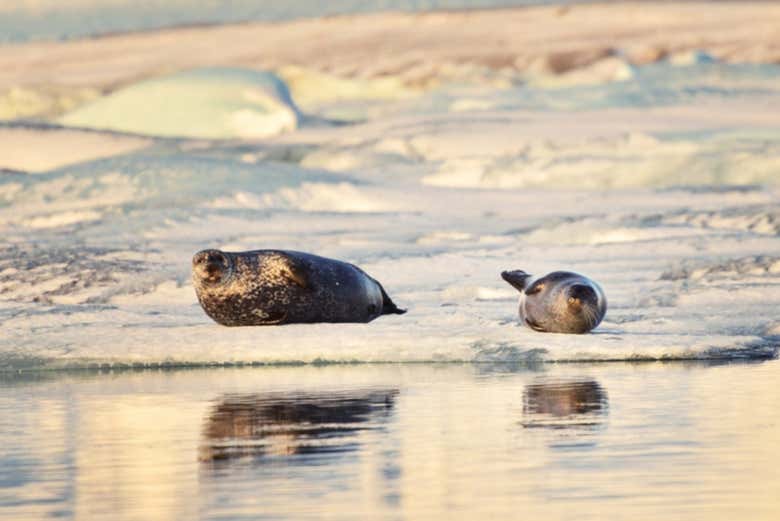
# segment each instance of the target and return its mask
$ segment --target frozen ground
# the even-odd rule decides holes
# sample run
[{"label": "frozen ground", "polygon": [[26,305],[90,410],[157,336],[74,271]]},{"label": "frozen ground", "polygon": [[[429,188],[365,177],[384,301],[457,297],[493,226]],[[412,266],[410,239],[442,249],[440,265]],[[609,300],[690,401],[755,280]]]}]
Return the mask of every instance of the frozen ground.
[{"label": "frozen ground", "polygon": [[[764,53],[755,63],[725,63],[718,42],[686,55],[660,56],[646,64],[633,63],[616,52],[558,71],[472,65],[465,77],[434,67],[425,86],[410,80],[411,65],[380,75],[363,59],[349,74],[294,60],[271,69],[291,87],[291,101],[275,93],[274,107],[296,113],[296,124],[273,138],[253,139],[269,104],[253,113],[252,81],[264,85],[266,74],[242,73],[240,85],[198,91],[206,98],[176,100],[191,120],[249,115],[218,135],[158,137],[162,109],[144,114],[150,83],[195,92],[204,77],[235,77],[236,70],[259,70],[246,63],[192,64],[185,58],[159,71],[160,52],[132,60],[136,76],[99,60],[77,63],[76,56],[89,51],[88,41],[45,45],[73,61],[60,86],[42,82],[44,71],[32,57],[44,44],[0,48],[0,61],[18,66],[4,69],[3,84],[33,92],[63,92],[72,87],[95,93],[98,99],[66,110],[38,110],[40,122],[18,120],[0,125],[0,146],[14,152],[0,154],[0,352],[0,367],[226,362],[587,360],[755,357],[776,356],[780,335],[780,69],[771,62],[777,39],[756,36]],[[380,280],[407,315],[382,317],[369,324],[226,328],[213,324],[198,307],[189,279],[191,254],[207,246],[226,249],[291,248],[352,261]],[[498,277],[501,270],[515,268],[539,273],[565,268],[591,275],[603,285],[611,305],[604,323],[592,334],[579,336],[538,334],[516,323],[516,292]],[[140,126],[131,134],[97,129],[96,121],[136,105]],[[170,33],[127,36],[127,46],[151,45]],[[172,71],[199,65],[229,65],[231,69],[195,69],[182,83]],[[744,51],[755,43],[741,32],[731,45]],[[402,64],[410,51],[388,49],[388,60]],[[687,20],[682,32],[670,31],[667,41],[680,39],[697,20]],[[240,50],[250,29],[238,25],[235,42]],[[116,59],[118,50],[110,41],[103,59]],[[384,18],[376,15],[365,19],[375,32]],[[383,15],[391,32],[401,15]],[[703,15],[701,25],[717,31],[717,24]],[[493,12],[471,14],[476,25]],[[230,27],[217,28],[228,42]],[[452,59],[432,52],[432,61]],[[777,10],[767,3],[765,19]]]}]

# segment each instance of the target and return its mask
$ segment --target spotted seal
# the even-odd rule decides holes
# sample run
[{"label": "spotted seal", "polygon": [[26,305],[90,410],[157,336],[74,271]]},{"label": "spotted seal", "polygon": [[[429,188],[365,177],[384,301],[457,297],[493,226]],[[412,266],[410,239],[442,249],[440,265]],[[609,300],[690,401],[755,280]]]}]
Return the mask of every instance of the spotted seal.
[{"label": "spotted seal", "polygon": [[403,314],[406,310],[399,309],[387,295],[380,283],[352,264],[301,252],[281,250],[259,250],[243,252],[224,252],[213,248],[197,252],[192,259],[193,282],[198,299],[206,314],[218,323],[229,326],[269,325],[297,323],[332,322],[368,322],[384,314]]},{"label": "spotted seal", "polygon": [[598,284],[586,277],[573,272],[557,271],[536,279],[522,270],[501,272],[502,278],[521,292],[519,307],[519,314],[522,321],[536,331],[562,333],[585,333],[596,327],[601,321],[606,313],[607,305],[605,294]]}]

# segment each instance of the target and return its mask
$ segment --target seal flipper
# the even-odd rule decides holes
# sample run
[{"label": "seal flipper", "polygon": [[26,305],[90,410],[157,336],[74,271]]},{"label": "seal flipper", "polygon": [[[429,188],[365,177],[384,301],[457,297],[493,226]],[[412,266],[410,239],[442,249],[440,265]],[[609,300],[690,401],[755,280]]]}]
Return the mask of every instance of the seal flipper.
[{"label": "seal flipper", "polygon": [[531,275],[521,270],[515,270],[511,271],[505,271],[501,273],[501,277],[507,282],[519,291],[522,292],[525,290],[527,282],[531,277]]},{"label": "seal flipper", "polygon": [[381,284],[377,283],[381,292],[383,300],[383,305],[381,315],[390,314],[403,314],[408,311],[405,309],[398,308],[394,302],[390,298],[385,291]]},{"label": "seal flipper", "polygon": [[266,320],[261,321],[258,325],[275,325],[282,324],[286,320],[288,315],[287,311],[278,312],[270,314]]},{"label": "seal flipper", "polygon": [[284,268],[282,271],[282,275],[289,280],[301,288],[310,290],[313,289],[313,285],[309,276],[309,267],[302,261],[293,257],[288,256],[284,256]]},{"label": "seal flipper", "polygon": [[542,332],[546,332],[546,330],[540,325],[535,321],[525,317],[525,321],[528,326],[535,331]]}]

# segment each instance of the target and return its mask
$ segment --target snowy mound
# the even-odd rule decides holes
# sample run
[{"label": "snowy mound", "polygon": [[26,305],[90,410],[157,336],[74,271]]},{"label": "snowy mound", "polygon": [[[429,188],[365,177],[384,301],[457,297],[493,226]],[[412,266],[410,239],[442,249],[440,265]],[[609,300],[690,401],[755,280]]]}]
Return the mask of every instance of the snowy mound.
[{"label": "snowy mound", "polygon": [[300,115],[285,83],[271,72],[228,68],[200,68],[133,84],[67,114],[60,119],[61,123],[70,126],[103,129],[155,136],[223,139],[236,138],[262,138],[294,130],[298,126]]}]

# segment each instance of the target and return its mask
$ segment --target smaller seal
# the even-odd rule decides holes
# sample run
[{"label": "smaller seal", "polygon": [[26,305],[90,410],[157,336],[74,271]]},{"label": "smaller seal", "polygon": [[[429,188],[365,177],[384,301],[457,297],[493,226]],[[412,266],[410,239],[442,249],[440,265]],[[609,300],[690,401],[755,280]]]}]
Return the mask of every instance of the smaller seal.
[{"label": "smaller seal", "polygon": [[592,330],[602,321],[607,309],[607,301],[604,293],[598,284],[581,274],[563,271],[556,271],[539,278],[535,278],[521,270],[501,272],[502,278],[521,292],[519,303],[519,316],[524,323],[536,331],[545,332],[582,334]]},{"label": "smaller seal", "polygon": [[335,322],[368,322],[384,314],[403,314],[406,310],[399,309],[388,296],[380,283],[352,264],[301,252],[281,250],[260,250],[241,252],[224,252],[213,248],[195,253],[192,261],[193,283],[197,297],[206,314],[218,323],[227,326],[269,325],[298,323]]}]

